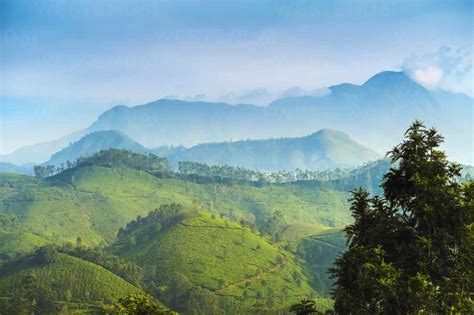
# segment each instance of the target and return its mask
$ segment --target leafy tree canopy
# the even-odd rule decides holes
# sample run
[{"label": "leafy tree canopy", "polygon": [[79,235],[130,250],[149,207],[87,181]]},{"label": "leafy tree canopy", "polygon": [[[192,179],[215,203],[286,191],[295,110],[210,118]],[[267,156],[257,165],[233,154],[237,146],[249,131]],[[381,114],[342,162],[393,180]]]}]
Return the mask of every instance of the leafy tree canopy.
[{"label": "leafy tree canopy", "polygon": [[474,312],[472,296],[474,289],[474,222],[474,182],[460,182],[460,166],[447,160],[446,155],[438,149],[444,138],[434,129],[428,129],[420,121],[415,121],[405,134],[405,140],[388,153],[393,165],[382,182],[383,196],[371,197],[363,188],[352,191],[351,209],[355,221],[345,229],[350,248],[336,262],[330,273],[336,280],[333,292],[336,312],[346,314],[365,314],[464,313]]},{"label": "leafy tree canopy", "polygon": [[142,315],[166,315],[179,314],[170,310],[159,303],[151,296],[147,294],[137,293],[139,294],[131,294],[125,297],[119,299],[117,303],[105,306],[103,310],[103,314],[111,314]]}]

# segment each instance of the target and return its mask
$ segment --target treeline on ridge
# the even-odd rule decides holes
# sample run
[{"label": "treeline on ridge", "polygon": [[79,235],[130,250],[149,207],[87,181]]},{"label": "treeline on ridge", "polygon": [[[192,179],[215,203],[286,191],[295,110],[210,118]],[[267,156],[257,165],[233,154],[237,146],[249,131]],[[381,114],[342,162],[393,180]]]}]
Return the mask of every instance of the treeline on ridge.
[{"label": "treeline on ridge", "polygon": [[125,150],[113,149],[107,149],[87,157],[82,157],[73,162],[68,161],[59,166],[49,165],[44,166],[38,165],[34,167],[36,177],[41,178],[50,177],[61,173],[68,170],[89,166],[100,166],[112,168],[117,167],[129,167],[134,169],[141,170],[160,177],[175,177],[187,179],[200,183],[204,183],[215,182],[227,184],[239,183],[247,183],[259,185],[267,183],[283,183],[303,181],[329,181],[340,180],[358,175],[365,172],[375,166],[381,168],[385,171],[389,169],[389,164],[387,160],[382,160],[368,163],[359,168],[353,169],[342,169],[338,168],[333,170],[316,171],[296,169],[293,171],[283,171],[266,173],[248,169],[241,167],[237,167],[226,165],[209,165],[201,163],[188,161],[179,161],[177,170],[174,172],[167,159],[153,154],[141,154]]}]

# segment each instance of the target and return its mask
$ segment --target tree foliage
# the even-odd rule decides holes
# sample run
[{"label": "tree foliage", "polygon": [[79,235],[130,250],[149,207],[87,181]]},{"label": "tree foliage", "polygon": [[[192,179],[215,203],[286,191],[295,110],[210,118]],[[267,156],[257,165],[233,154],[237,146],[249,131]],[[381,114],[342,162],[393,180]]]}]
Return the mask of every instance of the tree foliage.
[{"label": "tree foliage", "polygon": [[319,312],[314,301],[309,299],[302,299],[299,303],[293,304],[290,308],[290,312],[292,312],[296,314],[297,315],[306,315],[317,314],[321,314],[323,313]]},{"label": "tree foliage", "polygon": [[[12,296],[6,304],[5,307],[6,314],[55,314],[60,312],[60,305],[56,303],[51,289],[40,282],[37,278],[35,273],[31,272],[24,275],[21,280],[19,287],[15,289]],[[0,313],[2,313],[0,308]]]},{"label": "tree foliage", "polygon": [[409,128],[402,143],[389,152],[393,166],[385,176],[382,185],[384,197],[371,197],[363,188],[352,191],[351,209],[355,221],[345,229],[350,248],[336,262],[330,273],[337,279],[333,291],[336,312],[346,314],[363,314],[460,313],[470,313],[474,311],[472,296],[474,289],[473,265],[474,257],[473,228],[474,198],[474,182],[460,183],[460,166],[448,161],[445,154],[438,149],[443,139],[435,129],[429,129],[417,120]]},{"label": "tree foliage", "polygon": [[167,159],[153,154],[141,154],[125,150],[116,149],[110,148],[112,149],[102,150],[90,156],[77,158],[77,160],[73,162],[67,161],[65,165],[62,162],[60,166],[50,165],[46,165],[44,166],[38,165],[34,167],[34,172],[36,177],[41,178],[49,177],[61,173],[66,170],[74,168],[78,168],[92,165],[112,168],[115,167],[128,167],[148,172],[149,173],[157,175],[162,175],[171,172],[171,168]]},{"label": "tree foliage", "polygon": [[170,310],[158,302],[151,296],[147,294],[135,293],[119,299],[117,303],[105,306],[103,310],[103,314],[130,315],[167,315],[178,314]]}]

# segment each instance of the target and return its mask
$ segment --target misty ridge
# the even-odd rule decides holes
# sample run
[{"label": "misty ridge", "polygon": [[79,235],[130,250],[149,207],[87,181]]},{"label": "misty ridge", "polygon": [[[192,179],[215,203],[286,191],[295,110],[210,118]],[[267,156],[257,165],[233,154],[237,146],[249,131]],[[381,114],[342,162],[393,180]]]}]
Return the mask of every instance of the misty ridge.
[{"label": "misty ridge", "polygon": [[[472,164],[472,143],[470,139],[473,132],[471,122],[473,99],[466,95],[440,91],[431,92],[411,79],[404,72],[381,72],[366,81],[363,85],[343,84],[332,86],[328,95],[292,97],[275,100],[266,107],[250,105],[230,105],[222,103],[195,102],[165,99],[134,107],[116,106],[104,112],[88,128],[53,141],[18,149],[10,154],[1,156],[1,161],[20,165],[32,163],[45,163],[54,154],[87,134],[98,131],[115,130],[123,133],[138,144],[131,150],[143,151],[140,145],[159,153],[166,147],[194,147],[186,151],[164,154],[175,161],[186,158],[199,162],[222,164],[226,162],[233,166],[242,166],[259,170],[293,169],[300,168],[318,169],[357,166],[360,162],[323,162],[317,166],[308,164],[308,153],[302,148],[289,150],[285,155],[293,162],[258,166],[241,156],[245,150],[238,152],[230,147],[244,146],[251,156],[258,154],[258,150],[248,148],[263,145],[267,142],[248,142],[244,141],[307,136],[321,129],[328,128],[346,133],[357,142],[381,155],[399,141],[403,130],[410,122],[420,117],[428,124],[437,127],[447,139],[444,148],[453,159],[465,164]],[[203,145],[204,143],[238,141],[226,146],[222,143],[219,149],[220,158],[213,153],[213,157],[198,154],[204,147],[210,150],[219,144]],[[111,147],[121,148],[120,144],[114,145],[112,140],[109,146],[97,144],[102,150]],[[71,161],[81,155],[98,152],[87,150],[70,157]],[[373,160],[373,155],[364,157],[365,161]]]}]

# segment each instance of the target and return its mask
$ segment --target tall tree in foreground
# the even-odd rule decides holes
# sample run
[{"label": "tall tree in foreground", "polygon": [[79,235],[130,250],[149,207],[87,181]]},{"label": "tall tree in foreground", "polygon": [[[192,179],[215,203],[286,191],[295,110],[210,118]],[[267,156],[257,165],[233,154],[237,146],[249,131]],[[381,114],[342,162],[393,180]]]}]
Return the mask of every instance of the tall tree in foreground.
[{"label": "tall tree in foreground", "polygon": [[389,152],[393,167],[385,176],[382,186],[384,192],[383,197],[371,197],[362,188],[352,191],[351,206],[354,223],[345,228],[349,246],[347,251],[337,259],[330,272],[336,280],[333,291],[336,314],[402,314],[435,313],[474,313],[474,182],[460,183],[460,166],[448,161],[445,154],[437,149],[444,139],[433,129],[429,129],[416,120],[406,132],[404,141]]}]

